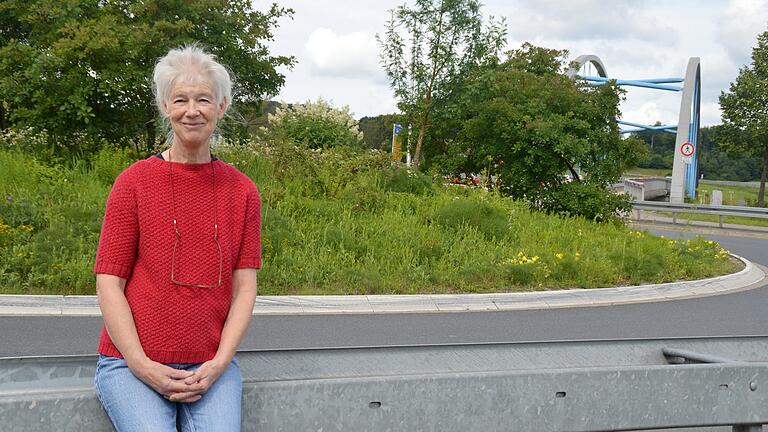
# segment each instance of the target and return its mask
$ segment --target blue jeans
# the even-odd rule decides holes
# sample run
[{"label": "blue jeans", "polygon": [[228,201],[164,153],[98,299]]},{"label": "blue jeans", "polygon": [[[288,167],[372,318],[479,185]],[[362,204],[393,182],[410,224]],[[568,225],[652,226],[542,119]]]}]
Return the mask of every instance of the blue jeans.
[{"label": "blue jeans", "polygon": [[[97,365],[95,380],[96,393],[112,423],[118,432],[148,431],[177,432],[240,431],[240,423],[242,388],[242,380],[238,362],[234,360],[208,390],[199,401],[191,403],[171,402],[136,377],[129,369],[124,359],[100,355]],[[167,365],[176,369],[195,370],[202,364],[180,364],[172,363]]]}]

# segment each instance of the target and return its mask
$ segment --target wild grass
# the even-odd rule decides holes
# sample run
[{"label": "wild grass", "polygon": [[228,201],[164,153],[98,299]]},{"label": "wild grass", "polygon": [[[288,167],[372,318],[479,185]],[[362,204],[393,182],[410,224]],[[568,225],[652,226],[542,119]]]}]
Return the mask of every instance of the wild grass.
[{"label": "wild grass", "polygon": [[722,191],[724,205],[738,205],[757,206],[758,193],[759,189],[754,187],[744,186],[736,186],[716,185],[700,183],[697,189],[697,197],[696,202],[707,203],[711,203],[712,193],[715,189]]},{"label": "wild grass", "polygon": [[672,169],[645,168],[635,167],[627,170],[624,174],[624,176],[652,176],[657,177],[672,176]]},{"label": "wild grass", "polygon": [[[263,249],[264,267],[259,276],[260,293],[267,295],[304,294],[393,294],[525,291],[578,287],[591,288],[703,278],[736,271],[725,252],[715,243],[699,238],[688,241],[673,241],[634,231],[619,223],[596,223],[582,219],[547,215],[531,211],[527,205],[481,189],[447,187],[419,173],[391,166],[386,154],[338,149],[317,152],[291,146],[261,143],[246,147],[218,148],[218,156],[250,176],[259,185],[263,199]],[[104,206],[113,178],[134,159],[128,150],[106,149],[87,160],[74,160],[66,165],[47,165],[20,151],[0,150],[0,293],[94,294],[93,262]]]}]

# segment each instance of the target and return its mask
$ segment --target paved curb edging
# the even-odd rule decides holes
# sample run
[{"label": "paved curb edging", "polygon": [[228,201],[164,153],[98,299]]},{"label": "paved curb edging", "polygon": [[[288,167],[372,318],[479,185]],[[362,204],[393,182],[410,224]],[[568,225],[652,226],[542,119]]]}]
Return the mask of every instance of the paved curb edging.
[{"label": "paved curb edging", "polygon": [[[360,295],[338,296],[259,296],[253,314],[262,315],[287,314],[363,314],[485,311],[524,310],[593,306],[603,306],[671,300],[707,296],[739,291],[763,281],[766,277],[766,271],[743,257],[731,255],[745,263],[745,268],[736,273],[702,280],[677,282],[663,284],[594,289],[578,289],[516,293],[467,294],[445,295]],[[0,295],[0,316],[101,316],[96,296],[74,296],[52,295],[42,296],[20,295]]]}]

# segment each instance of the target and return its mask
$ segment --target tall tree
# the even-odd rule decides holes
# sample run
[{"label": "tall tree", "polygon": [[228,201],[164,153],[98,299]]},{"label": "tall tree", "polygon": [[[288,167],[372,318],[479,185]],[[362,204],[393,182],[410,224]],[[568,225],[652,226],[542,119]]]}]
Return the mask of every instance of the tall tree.
[{"label": "tall tree", "polygon": [[380,58],[398,100],[398,107],[412,126],[418,129],[413,161],[414,167],[418,168],[421,162],[423,145],[427,136],[432,114],[446,100],[450,98],[452,91],[473,65],[498,62],[498,54],[505,42],[506,31],[503,20],[497,21],[491,20],[484,29],[480,2],[476,0],[417,0],[412,8],[405,5],[393,9],[384,36],[376,35],[382,50]]},{"label": "tall tree", "polygon": [[293,65],[293,57],[271,56],[267,46],[279,18],[291,15],[292,11],[273,4],[267,11],[254,10],[250,0],[195,0],[191,1],[153,0],[138,2],[127,0],[0,0],[0,104],[4,109],[5,118],[10,125],[45,129],[53,136],[70,136],[77,132],[115,140],[144,134],[146,147],[151,150],[156,145],[158,132],[150,78],[155,62],[171,48],[187,43],[200,42],[229,67],[237,78],[236,102],[254,103],[263,96],[275,94],[285,79],[275,67]]},{"label": "tall tree", "polygon": [[768,30],[757,37],[757,44],[752,51],[752,61],[750,65],[746,65],[741,68],[735,82],[731,83],[729,90],[721,93],[719,100],[722,113],[723,124],[717,128],[717,140],[721,148],[731,155],[762,157],[762,168],[758,198],[758,207],[765,207],[765,185],[768,174]]},{"label": "tall tree", "polygon": [[460,144],[455,153],[464,159],[463,169],[470,172],[484,172],[497,179],[501,190],[514,198],[526,200],[541,209],[598,219],[608,218],[618,209],[623,209],[624,205],[608,188],[627,167],[633,166],[644,154],[645,146],[640,140],[620,138],[617,121],[622,93],[615,85],[592,87],[570,79],[565,73],[567,52],[536,47],[526,42],[520,49],[510,52],[507,61],[499,65],[476,69],[467,81],[462,101],[465,111],[461,113],[462,125],[455,141]]}]

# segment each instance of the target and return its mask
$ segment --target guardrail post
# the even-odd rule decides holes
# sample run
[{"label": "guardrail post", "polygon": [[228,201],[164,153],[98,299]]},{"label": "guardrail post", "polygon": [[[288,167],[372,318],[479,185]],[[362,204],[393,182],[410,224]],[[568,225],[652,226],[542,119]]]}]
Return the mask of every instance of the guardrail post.
[{"label": "guardrail post", "polygon": [[733,428],[733,432],[762,432],[762,425],[758,424],[753,424],[751,425],[734,425]]},{"label": "guardrail post", "polygon": [[723,220],[724,216],[723,215],[719,215],[719,227],[722,228],[723,228]]},{"label": "guardrail post", "polygon": [[676,224],[677,222],[677,212],[672,211],[674,212],[672,212],[673,220],[673,224]]}]

